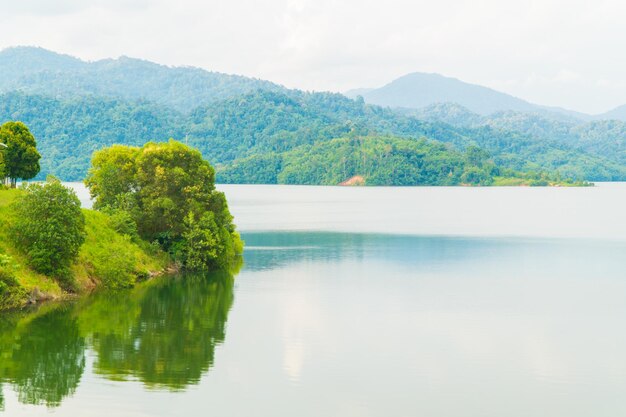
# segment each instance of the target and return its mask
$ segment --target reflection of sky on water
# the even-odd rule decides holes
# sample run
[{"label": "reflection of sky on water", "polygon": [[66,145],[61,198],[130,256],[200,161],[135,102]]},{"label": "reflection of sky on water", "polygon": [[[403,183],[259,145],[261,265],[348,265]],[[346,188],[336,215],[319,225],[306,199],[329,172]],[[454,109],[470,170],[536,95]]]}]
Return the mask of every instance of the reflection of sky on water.
[{"label": "reflection of sky on water", "polygon": [[[364,233],[460,236],[486,237],[491,236],[594,238],[626,241],[626,222],[622,221],[626,192],[626,183],[600,183],[593,187],[350,187],[254,185],[217,185],[218,190],[226,192],[229,205],[239,229],[244,232],[261,231],[324,231]],[[84,206],[90,207],[91,203],[88,191],[82,183],[66,183],[76,190]]]},{"label": "reflection of sky on water", "polygon": [[[626,386],[626,362],[621,358],[626,339],[619,330],[626,318],[624,269],[626,271],[625,244],[578,240],[466,239],[320,233],[245,234],[250,249],[246,254],[246,266],[238,279],[240,292],[237,302],[264,313],[276,337],[260,336],[268,327],[253,330],[248,338],[262,341],[255,346],[269,356],[280,350],[283,374],[270,378],[272,386],[283,386],[281,393],[293,384],[300,389],[281,409],[299,410],[302,416],[340,412],[344,415],[384,415],[587,416],[609,402],[611,412],[626,409],[620,390]],[[303,412],[295,403],[312,404],[319,393],[324,393],[324,404],[316,403],[315,411]],[[235,306],[229,342],[240,337],[235,326],[239,316]],[[250,384],[263,383],[252,374]]]}]

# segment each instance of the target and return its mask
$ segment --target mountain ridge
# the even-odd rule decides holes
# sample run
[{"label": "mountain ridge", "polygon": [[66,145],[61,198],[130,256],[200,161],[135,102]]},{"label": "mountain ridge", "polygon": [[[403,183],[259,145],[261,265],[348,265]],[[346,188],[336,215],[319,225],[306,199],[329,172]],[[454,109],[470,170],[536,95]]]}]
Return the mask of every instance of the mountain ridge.
[{"label": "mountain ridge", "polygon": [[469,83],[453,77],[445,76],[437,73],[413,72],[399,77],[378,88],[362,88],[352,89],[345,92],[348,97],[355,98],[360,95],[368,103],[395,108],[417,110],[436,104],[451,103],[458,104],[476,113],[484,116],[503,111],[517,111],[540,114],[554,118],[567,117],[579,119],[583,121],[613,119],[626,121],[626,104],[600,114],[589,114],[560,107],[549,106],[533,103],[518,97],[481,85]]},{"label": "mountain ridge", "polygon": [[62,98],[72,97],[77,95],[152,101],[157,104],[170,106],[180,111],[188,112],[201,105],[205,105],[215,101],[243,94],[259,89],[278,91],[285,90],[283,86],[268,81],[255,78],[209,71],[201,68],[170,66],[159,64],[146,60],[124,56],[93,61],[86,61],[67,55],[60,54],[38,47],[14,47],[0,51],[0,92],[20,91],[30,94],[36,94]]}]

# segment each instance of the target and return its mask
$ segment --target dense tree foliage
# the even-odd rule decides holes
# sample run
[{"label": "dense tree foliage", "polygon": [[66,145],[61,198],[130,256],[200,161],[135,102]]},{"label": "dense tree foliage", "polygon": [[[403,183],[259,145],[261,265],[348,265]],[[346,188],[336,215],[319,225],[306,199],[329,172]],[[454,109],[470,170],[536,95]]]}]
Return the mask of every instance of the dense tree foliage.
[{"label": "dense tree foliage", "polygon": [[624,180],[626,168],[626,123],[615,120],[586,121],[569,116],[550,113],[499,112],[486,116],[481,116],[453,103],[444,103],[409,112],[414,116],[434,123],[443,122],[481,134],[475,135],[476,143],[496,155],[496,160],[513,168],[522,169],[526,167],[542,167],[546,169],[556,169],[564,176],[597,180]]},{"label": "dense tree foliage", "polygon": [[72,288],[72,280],[69,273],[70,264],[77,258],[81,246],[85,239],[85,221],[80,202],[74,191],[63,186],[58,180],[51,178],[43,185],[37,183],[29,185],[26,189],[27,193],[16,200],[13,204],[15,219],[11,227],[13,239],[17,247],[27,254],[29,263],[36,271],[56,277],[60,280],[62,285]]},{"label": "dense tree foliage", "polygon": [[135,221],[139,235],[149,241],[156,241],[189,269],[223,269],[228,267],[242,251],[242,244],[234,225],[224,195],[214,189],[214,170],[199,152],[179,142],[171,140],[167,143],[156,143],[150,142],[139,148],[116,146],[96,152],[93,158],[93,165],[86,182],[95,201],[95,207],[104,210],[127,213]]},{"label": "dense tree foliage", "polygon": [[4,178],[5,183],[10,183],[14,188],[18,179],[27,180],[33,178],[39,173],[40,169],[39,160],[41,157],[37,150],[37,146],[36,141],[26,125],[20,122],[6,122],[0,128],[0,143],[4,145],[0,149],[0,178]]},{"label": "dense tree foliage", "polygon": [[425,140],[411,140],[388,137],[355,136],[320,143],[313,145],[303,145],[291,151],[273,156],[278,160],[274,163],[266,158],[254,157],[241,160],[222,172],[220,177],[228,183],[254,182],[258,172],[262,172],[263,181],[288,184],[318,184],[335,185],[355,176],[362,176],[369,185],[457,185],[463,183],[481,185],[490,184],[499,172],[487,153],[471,148],[464,154],[439,143]]},{"label": "dense tree foliage", "polygon": [[[217,167],[233,165],[236,161],[254,157],[270,165],[276,162],[276,156],[304,145],[313,145],[354,134],[362,136],[372,135],[395,136],[413,140],[427,138],[451,144],[461,152],[470,145],[479,146],[491,154],[494,162],[501,168],[522,171],[558,171],[562,177],[572,177],[593,180],[611,180],[626,179],[626,166],[615,158],[614,145],[604,147],[587,145],[585,141],[571,143],[557,138],[540,138],[531,133],[521,132],[496,125],[478,124],[452,126],[442,121],[424,121],[413,116],[352,100],[338,94],[320,93],[258,91],[196,108],[189,116],[153,104],[88,98],[65,101],[17,94],[8,94],[0,98],[0,121],[18,117],[27,123],[38,138],[42,155],[42,174],[53,173],[66,180],[80,180],[85,177],[93,151],[115,144],[142,146],[145,140],[172,137],[185,141],[199,149],[211,163]],[[261,178],[268,173],[262,169],[253,182],[266,182]],[[592,131],[597,137],[603,128],[599,126]],[[607,132],[605,143],[611,143]]]},{"label": "dense tree foliage", "polygon": [[240,76],[211,72],[197,68],[174,68],[138,59],[124,57],[93,62],[85,62],[69,56],[57,54],[40,48],[20,47],[3,50],[0,54],[0,91],[10,91],[15,90],[54,97],[73,98],[77,96],[91,96],[117,98],[132,100],[146,100],[186,112],[200,105],[247,93],[259,89],[279,91],[285,89],[271,82]]},{"label": "dense tree foliage", "polygon": [[81,180],[85,178],[92,153],[97,150],[117,143],[129,145],[143,145],[147,138],[159,138],[180,137],[184,134],[182,116],[168,109],[145,103],[137,103],[91,98],[73,99],[66,101],[37,96],[28,96],[21,93],[13,93],[0,96],[0,122],[19,119],[26,124],[38,140],[38,149],[42,155],[40,180],[51,174],[65,180]]}]

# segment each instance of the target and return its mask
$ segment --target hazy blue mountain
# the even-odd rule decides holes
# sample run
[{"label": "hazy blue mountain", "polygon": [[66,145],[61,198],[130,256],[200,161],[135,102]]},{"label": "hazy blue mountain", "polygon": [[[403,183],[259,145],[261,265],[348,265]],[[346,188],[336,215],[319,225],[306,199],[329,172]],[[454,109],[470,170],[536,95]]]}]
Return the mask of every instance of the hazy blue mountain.
[{"label": "hazy blue mountain", "polygon": [[538,106],[512,96],[484,87],[463,82],[457,79],[442,76],[438,74],[420,73],[412,73],[397,79],[382,87],[361,93],[366,102],[384,106],[419,109],[437,103],[449,102],[459,104],[474,112],[481,114],[488,114],[503,110],[531,111],[537,110]]},{"label": "hazy blue mountain", "polygon": [[590,120],[591,116],[581,113],[560,108],[537,105],[505,93],[481,86],[464,82],[457,79],[436,74],[415,72],[401,77],[380,88],[374,89],[362,89],[350,90],[346,94],[351,97],[362,96],[367,103],[397,108],[418,109],[441,103],[450,103],[457,104],[481,115],[486,115],[503,111],[516,111],[546,114],[555,119],[566,118],[574,118],[584,120]]},{"label": "hazy blue mountain", "polygon": [[622,105],[614,109],[602,114],[595,116],[595,119],[602,120],[615,120],[626,121],[626,105]]},{"label": "hazy blue mountain", "polygon": [[195,107],[260,89],[279,91],[284,88],[271,82],[241,76],[218,73],[190,67],[169,67],[142,60],[125,57],[87,62],[65,55],[58,54],[41,48],[25,47],[8,48],[0,52],[0,92],[19,91],[62,98],[69,98],[79,96],[91,96],[150,101],[160,105],[170,106],[181,111],[190,111]]}]

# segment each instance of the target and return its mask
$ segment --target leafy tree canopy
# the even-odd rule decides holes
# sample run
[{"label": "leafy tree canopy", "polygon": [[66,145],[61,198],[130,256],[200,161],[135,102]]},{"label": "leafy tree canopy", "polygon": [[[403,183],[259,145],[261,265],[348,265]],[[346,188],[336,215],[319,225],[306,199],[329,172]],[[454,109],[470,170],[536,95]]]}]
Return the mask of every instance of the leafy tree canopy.
[{"label": "leafy tree canopy", "polygon": [[95,152],[86,183],[95,201],[95,207],[104,210],[126,211],[135,220],[140,237],[151,241],[157,241],[163,248],[171,253],[188,269],[223,269],[228,267],[242,251],[242,243],[237,232],[223,194],[214,190],[215,171],[198,151],[174,140],[164,143],[149,142],[142,147],[115,146]]},{"label": "leafy tree canopy", "polygon": [[17,179],[28,180],[35,177],[39,173],[40,169],[39,161],[41,157],[37,149],[37,145],[34,137],[25,124],[20,122],[6,122],[0,128],[0,143],[5,144],[0,149],[0,174],[14,186],[15,186]]}]

